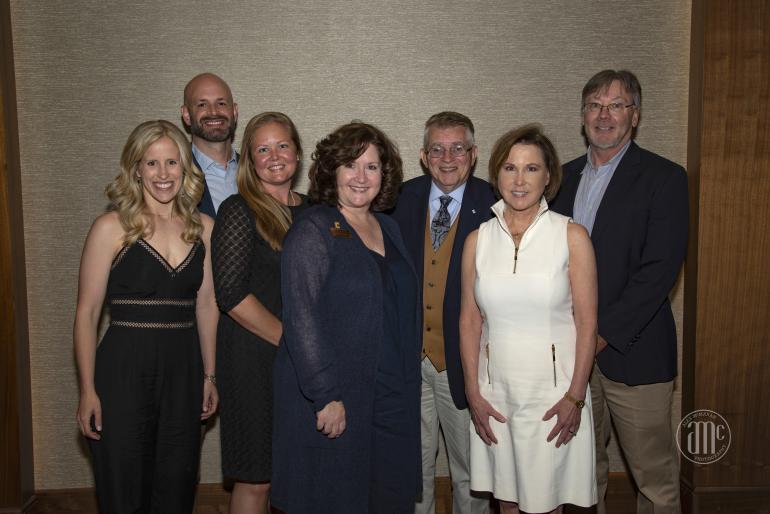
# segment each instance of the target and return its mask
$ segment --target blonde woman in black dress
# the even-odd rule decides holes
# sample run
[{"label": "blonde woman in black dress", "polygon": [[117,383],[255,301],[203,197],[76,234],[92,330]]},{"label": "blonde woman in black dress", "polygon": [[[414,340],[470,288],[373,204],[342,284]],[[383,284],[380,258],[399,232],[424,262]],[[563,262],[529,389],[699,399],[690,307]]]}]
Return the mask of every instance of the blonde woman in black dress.
[{"label": "blonde woman in black dress", "polygon": [[295,214],[307,205],[306,197],[290,189],[301,158],[301,142],[294,124],[285,114],[266,111],[252,118],[245,128],[237,179],[239,193],[228,198],[220,206],[213,235],[213,267],[217,301],[222,312],[218,330],[218,378],[222,398],[221,417],[222,475],[235,481],[230,503],[230,514],[267,513],[271,471],[272,397],[272,368],[277,346],[282,334],[280,280],[280,253],[284,237]]},{"label": "blonde woman in black dress", "polygon": [[[213,221],[195,208],[203,191],[203,175],[192,163],[189,144],[181,131],[168,121],[147,121],[132,131],[121,156],[121,172],[106,189],[113,209],[97,218],[86,239],[81,262],[74,339],[80,386],[80,401],[76,417],[82,434],[87,438],[93,457],[96,488],[100,514],[142,513],[187,514],[192,513],[200,451],[200,420],[208,418],[216,410],[218,401],[214,378],[215,362],[215,334],[218,317],[208,248]],[[110,326],[97,349],[97,326],[104,301],[110,306]]]}]

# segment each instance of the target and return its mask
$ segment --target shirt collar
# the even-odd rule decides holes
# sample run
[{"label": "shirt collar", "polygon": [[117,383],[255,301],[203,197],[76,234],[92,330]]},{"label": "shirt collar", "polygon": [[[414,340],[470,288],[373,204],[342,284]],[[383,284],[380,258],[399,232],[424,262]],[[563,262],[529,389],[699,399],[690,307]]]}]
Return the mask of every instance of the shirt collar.
[{"label": "shirt collar", "polygon": [[[511,235],[506,220],[505,222],[504,214],[506,206],[504,200],[500,199],[493,205],[491,209],[501,227],[509,236]],[[542,196],[539,205],[538,212],[530,225],[525,232],[535,225],[545,212],[549,210],[549,207],[544,195]]]},{"label": "shirt collar", "polygon": [[[216,166],[218,169],[223,167],[217,162],[204,153],[193,144],[192,145],[192,151],[193,155],[197,161],[203,171],[211,168],[212,166]],[[234,148],[231,148],[231,156],[227,164],[226,168],[230,166],[231,163],[237,162],[236,153]]]},{"label": "shirt collar", "polygon": [[629,141],[621,148],[619,152],[608,161],[600,166],[595,166],[592,160],[592,153],[590,145],[587,153],[587,163],[591,168],[596,170],[609,169],[614,169],[623,157],[630,145],[631,141],[629,138]]},{"label": "shirt collar", "polygon": [[[492,211],[499,220],[505,225],[504,214],[505,209],[506,205],[503,199],[499,199],[492,207]],[[541,197],[539,204],[538,212],[534,218],[533,223],[545,212],[550,209],[544,195]]]},{"label": "shirt collar", "polygon": [[431,203],[437,201],[440,197],[444,195],[448,195],[459,204],[461,204],[464,193],[467,183],[465,182],[449,193],[445,193],[431,180],[431,187],[429,195],[429,202]]}]

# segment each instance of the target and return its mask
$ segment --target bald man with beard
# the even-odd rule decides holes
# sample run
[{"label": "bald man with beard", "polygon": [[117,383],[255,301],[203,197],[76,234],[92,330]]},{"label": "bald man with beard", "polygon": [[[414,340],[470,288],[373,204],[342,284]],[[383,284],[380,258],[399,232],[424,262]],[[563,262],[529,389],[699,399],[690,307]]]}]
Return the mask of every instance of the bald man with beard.
[{"label": "bald man with beard", "polygon": [[232,146],[233,137],[237,126],[238,108],[228,84],[218,76],[211,73],[202,73],[191,79],[185,87],[181,115],[192,136],[192,152],[195,163],[204,173],[206,186],[199,207],[200,211],[214,217],[220,204],[231,195],[237,193],[236,177],[239,157]]}]

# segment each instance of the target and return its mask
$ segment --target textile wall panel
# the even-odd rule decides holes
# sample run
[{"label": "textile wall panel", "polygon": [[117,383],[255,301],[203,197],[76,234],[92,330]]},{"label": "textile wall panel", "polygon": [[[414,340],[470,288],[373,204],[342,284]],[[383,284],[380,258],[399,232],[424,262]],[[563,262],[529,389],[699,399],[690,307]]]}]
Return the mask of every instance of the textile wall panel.
[{"label": "textile wall panel", "polygon": [[[179,110],[185,81],[202,70],[218,73],[230,83],[240,107],[241,128],[252,115],[268,109],[289,113],[299,127],[308,156],[317,140],[337,126],[354,118],[376,123],[397,141],[404,157],[407,178],[421,173],[417,159],[424,121],[434,112],[447,109],[461,111],[475,120],[479,150],[478,176],[487,178],[486,164],[493,141],[507,129],[533,120],[542,123],[565,161],[585,151],[580,131],[580,89],[591,74],[605,68],[628,68],[638,73],[644,92],[639,143],[679,163],[685,163],[691,3],[685,0],[546,2],[491,1],[383,1],[269,2],[249,0],[210,2],[171,0],[139,3],[72,1],[11,0],[22,168],[29,316],[36,489],[83,487],[92,485],[88,457],[73,420],[78,396],[71,337],[80,250],[90,223],[105,207],[104,186],[116,174],[120,151],[131,129],[143,120],[165,118],[181,124]],[[202,482],[221,482],[217,426],[206,434],[201,470]],[[681,326],[681,286],[674,295],[674,307]],[[617,451],[613,452],[612,469],[623,470]],[[307,189],[304,176],[298,190]]]}]

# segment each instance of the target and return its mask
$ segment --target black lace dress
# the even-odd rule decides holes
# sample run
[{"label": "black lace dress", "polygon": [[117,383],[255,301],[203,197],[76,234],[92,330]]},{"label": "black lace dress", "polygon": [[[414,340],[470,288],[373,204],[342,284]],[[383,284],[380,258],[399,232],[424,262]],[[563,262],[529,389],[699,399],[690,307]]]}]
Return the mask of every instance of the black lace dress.
[{"label": "black lace dress", "polygon": [[[280,252],[273,250],[256,231],[255,215],[240,195],[232,195],[220,205],[212,237],[212,263],[217,302],[222,312],[217,331],[217,382],[220,399],[219,409],[222,471],[224,476],[246,482],[265,482],[270,480],[273,395],[272,371],[276,347],[245,329],[226,314],[249,294],[253,294],[263,306],[280,319],[282,306],[281,299]],[[293,216],[307,206],[307,198],[301,194],[302,202],[299,206],[290,208]]]}]

